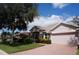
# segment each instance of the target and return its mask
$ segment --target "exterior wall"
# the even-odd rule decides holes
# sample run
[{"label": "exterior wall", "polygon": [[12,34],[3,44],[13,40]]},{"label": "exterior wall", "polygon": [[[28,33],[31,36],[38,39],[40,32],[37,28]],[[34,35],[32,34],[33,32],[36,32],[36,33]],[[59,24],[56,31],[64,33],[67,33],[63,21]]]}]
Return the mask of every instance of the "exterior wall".
[{"label": "exterior wall", "polygon": [[61,25],[62,26],[60,26],[54,30],[52,31],[51,32],[51,37],[50,35],[51,43],[64,44],[69,44],[70,41],[71,43],[72,38],[74,41],[75,34],[75,30],[71,28]]},{"label": "exterior wall", "polygon": [[75,32],[75,30],[71,28],[61,25],[62,26],[60,26],[51,32],[54,33],[62,33],[71,32]]}]

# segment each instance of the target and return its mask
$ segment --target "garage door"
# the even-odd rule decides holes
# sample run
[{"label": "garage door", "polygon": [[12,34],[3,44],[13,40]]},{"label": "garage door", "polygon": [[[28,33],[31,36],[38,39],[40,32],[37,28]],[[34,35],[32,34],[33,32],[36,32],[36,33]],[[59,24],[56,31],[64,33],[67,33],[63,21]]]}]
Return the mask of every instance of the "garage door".
[{"label": "garage door", "polygon": [[51,35],[51,43],[64,44],[70,44],[68,43],[72,40],[70,39],[74,39],[74,35]]}]

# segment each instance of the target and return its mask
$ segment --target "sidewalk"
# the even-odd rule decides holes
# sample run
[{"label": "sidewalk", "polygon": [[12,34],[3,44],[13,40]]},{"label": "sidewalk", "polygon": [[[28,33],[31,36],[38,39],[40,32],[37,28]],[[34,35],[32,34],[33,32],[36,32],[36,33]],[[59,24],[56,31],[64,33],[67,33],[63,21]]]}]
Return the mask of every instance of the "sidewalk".
[{"label": "sidewalk", "polygon": [[6,55],[8,54],[0,49],[0,55]]}]

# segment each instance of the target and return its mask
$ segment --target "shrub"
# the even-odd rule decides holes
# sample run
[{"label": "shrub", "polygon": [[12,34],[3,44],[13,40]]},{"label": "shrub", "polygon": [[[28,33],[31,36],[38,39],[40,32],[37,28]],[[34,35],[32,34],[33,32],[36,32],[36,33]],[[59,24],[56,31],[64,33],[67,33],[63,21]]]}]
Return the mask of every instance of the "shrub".
[{"label": "shrub", "polygon": [[21,42],[24,43],[29,44],[33,42],[33,40],[29,35],[21,34],[20,35],[21,39],[22,37]]},{"label": "shrub", "polygon": [[42,43],[51,44],[51,40],[41,40]]},{"label": "shrub", "polygon": [[37,43],[41,43],[41,39],[35,39],[36,44]]},{"label": "shrub", "polygon": [[29,43],[33,43],[33,39],[31,38],[25,38],[24,41],[24,43],[31,44]]},{"label": "shrub", "polygon": [[51,40],[47,39],[36,39],[36,43],[42,43],[51,44]]}]

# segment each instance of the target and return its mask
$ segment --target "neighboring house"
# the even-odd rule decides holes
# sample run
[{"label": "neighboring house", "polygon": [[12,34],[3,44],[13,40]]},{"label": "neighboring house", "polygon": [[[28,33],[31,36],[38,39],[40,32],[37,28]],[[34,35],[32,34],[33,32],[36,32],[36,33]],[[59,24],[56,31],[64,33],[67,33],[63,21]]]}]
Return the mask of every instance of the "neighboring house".
[{"label": "neighboring house", "polygon": [[68,44],[73,40],[75,40],[76,28],[76,26],[64,23],[60,23],[60,24],[52,28],[51,32],[50,30],[51,36],[50,35],[51,43],[64,44]]}]

